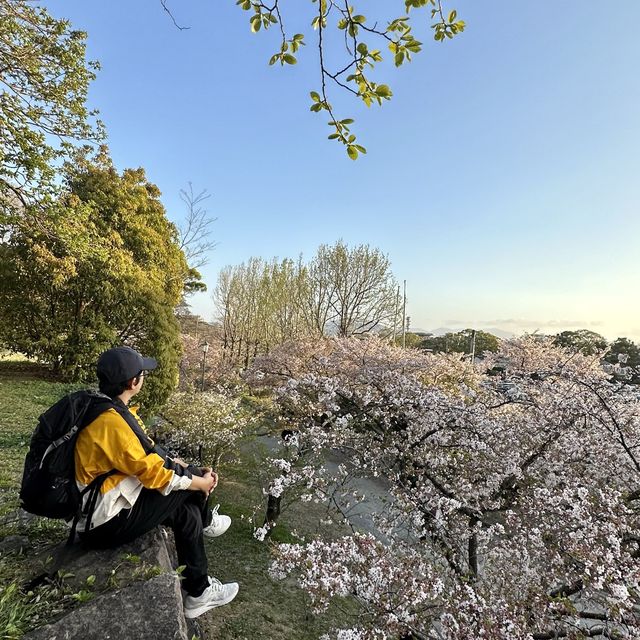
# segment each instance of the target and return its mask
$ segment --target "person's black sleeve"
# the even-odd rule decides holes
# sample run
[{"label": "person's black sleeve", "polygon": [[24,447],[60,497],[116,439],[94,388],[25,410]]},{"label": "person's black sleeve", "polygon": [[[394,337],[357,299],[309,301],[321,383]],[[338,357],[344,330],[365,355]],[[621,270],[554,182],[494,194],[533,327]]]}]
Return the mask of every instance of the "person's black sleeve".
[{"label": "person's black sleeve", "polygon": [[186,476],[190,478],[194,475],[190,469],[191,465],[188,467],[184,467],[180,464],[174,461],[168,454],[166,450],[156,443],[154,446],[154,452],[164,459],[164,468],[166,468],[174,471],[177,476]]}]

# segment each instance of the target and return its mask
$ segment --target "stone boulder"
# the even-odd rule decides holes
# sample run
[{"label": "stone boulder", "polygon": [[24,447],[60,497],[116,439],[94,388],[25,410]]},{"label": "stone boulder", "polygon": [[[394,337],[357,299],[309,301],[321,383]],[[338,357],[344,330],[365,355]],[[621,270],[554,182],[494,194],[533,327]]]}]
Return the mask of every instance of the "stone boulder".
[{"label": "stone boulder", "polygon": [[157,528],[132,542],[114,549],[100,550],[87,549],[79,544],[67,548],[62,544],[44,554],[41,563],[53,577],[48,579],[57,580],[69,592],[89,592],[94,596],[46,625],[27,634],[23,638],[32,640],[113,639],[156,640],[160,638],[170,640],[190,640],[194,635],[201,637],[197,622],[185,620],[179,576],[175,572],[177,562],[172,532]]},{"label": "stone boulder", "polygon": [[163,574],[98,597],[66,615],[55,623],[41,627],[23,637],[33,640],[129,640],[189,640],[188,632],[183,610],[179,580],[177,574]]}]

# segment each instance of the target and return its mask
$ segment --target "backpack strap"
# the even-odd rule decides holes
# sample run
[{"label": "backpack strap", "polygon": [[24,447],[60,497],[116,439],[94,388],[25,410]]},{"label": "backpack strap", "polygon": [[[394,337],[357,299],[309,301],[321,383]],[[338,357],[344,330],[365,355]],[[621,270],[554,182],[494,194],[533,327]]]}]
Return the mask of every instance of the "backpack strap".
[{"label": "backpack strap", "polygon": [[141,444],[146,454],[151,453],[155,451],[155,444],[145,432],[136,418],[124,403],[118,399],[111,401],[113,402],[112,406],[116,411],[126,422],[137,437]]},{"label": "backpack strap", "polygon": [[[69,408],[72,413],[72,421],[73,427],[60,437],[50,443],[43,453],[40,461],[39,468],[42,469],[48,455],[57,448],[75,438],[80,431],[94,420],[99,415],[113,405],[113,401],[107,396],[103,394],[95,392],[84,391],[71,394],[66,398]],[[75,398],[81,397],[85,400],[81,403],[71,401]],[[76,409],[77,411],[76,415],[73,414]],[[41,420],[45,417],[46,416],[41,416]]]},{"label": "backpack strap", "polygon": [[[115,468],[110,471],[100,475],[93,479],[91,483],[84,488],[80,493],[81,498],[79,507],[74,517],[69,536],[66,543],[67,546],[74,544],[77,525],[82,514],[86,515],[86,522],[85,529],[89,529],[97,501],[100,490],[106,478],[116,473]],[[88,492],[89,498],[85,510],[82,506],[84,497]]]},{"label": "backpack strap", "polygon": [[[83,513],[87,518],[87,528],[89,528],[100,489],[106,478],[117,472],[113,469],[94,478],[80,493],[80,503],[73,519],[71,529],[65,546],[74,544],[77,525]],[[111,408],[115,408],[115,403],[109,396],[94,392],[90,394],[92,400],[77,417],[74,427],[58,441],[52,443],[51,447],[58,446],[65,439],[69,439],[89,425],[100,415]],[[85,509],[83,509],[84,496],[89,493],[89,499]]]}]

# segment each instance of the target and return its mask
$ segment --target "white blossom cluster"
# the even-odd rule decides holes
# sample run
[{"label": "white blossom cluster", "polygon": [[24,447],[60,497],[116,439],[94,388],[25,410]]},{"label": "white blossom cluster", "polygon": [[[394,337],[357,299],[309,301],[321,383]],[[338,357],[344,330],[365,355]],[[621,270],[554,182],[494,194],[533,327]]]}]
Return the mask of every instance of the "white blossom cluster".
[{"label": "white blossom cluster", "polygon": [[[305,359],[299,348],[294,359],[287,360],[287,346],[260,363],[271,375],[283,415],[299,426],[297,459],[274,465],[273,491],[303,490],[304,495],[329,499],[332,487],[345,485],[345,476],[385,479],[389,486],[390,506],[374,516],[383,534],[378,540],[358,534],[338,541],[280,546],[273,575],[295,574],[318,610],[323,610],[331,598],[353,596],[362,604],[362,614],[354,627],[333,632],[332,638],[429,638],[435,640],[545,640],[553,638],[640,638],[640,400],[636,391],[602,368],[599,358],[572,353],[535,336],[503,342],[500,352],[470,365],[453,358],[394,348],[378,340],[333,339]],[[329,450],[340,452],[347,462],[330,477],[312,454]]]},{"label": "white blossom cluster", "polygon": [[192,459],[202,458],[202,462],[217,468],[222,456],[231,449],[254,419],[251,415],[242,408],[240,399],[216,392],[176,392],[170,397],[163,415],[163,436],[171,448]]}]

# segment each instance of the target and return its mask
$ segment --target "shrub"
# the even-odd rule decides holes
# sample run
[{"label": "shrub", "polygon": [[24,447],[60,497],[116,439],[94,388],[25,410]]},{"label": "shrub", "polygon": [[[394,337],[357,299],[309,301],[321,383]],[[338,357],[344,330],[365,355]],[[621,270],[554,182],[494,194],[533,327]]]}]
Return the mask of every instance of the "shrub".
[{"label": "shrub", "polygon": [[164,439],[168,446],[193,459],[197,458],[202,463],[217,469],[224,454],[230,451],[249,425],[253,423],[254,417],[241,406],[241,400],[216,392],[191,392],[175,392],[169,400],[166,408],[163,412],[158,432]]}]

